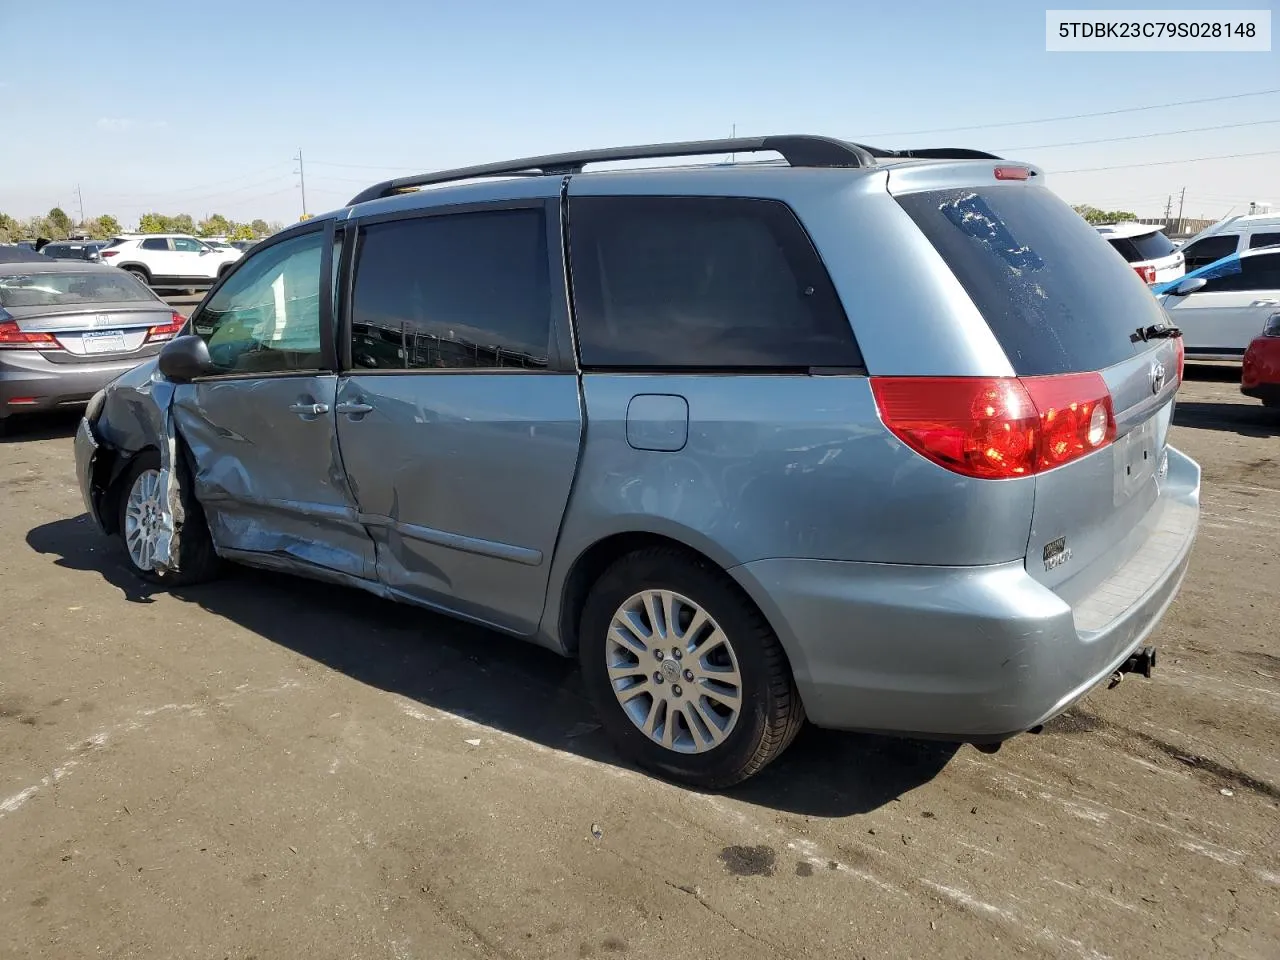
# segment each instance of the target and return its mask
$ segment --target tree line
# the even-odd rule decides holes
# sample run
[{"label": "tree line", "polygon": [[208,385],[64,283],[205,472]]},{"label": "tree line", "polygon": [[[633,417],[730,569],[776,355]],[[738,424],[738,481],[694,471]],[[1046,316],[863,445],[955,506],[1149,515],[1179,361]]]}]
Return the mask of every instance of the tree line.
[{"label": "tree line", "polygon": [[[121,223],[113,216],[106,214],[76,222],[61,208],[55,207],[46,215],[20,220],[0,211],[0,243],[42,239],[63,240],[74,234],[86,234],[92,239],[108,239],[124,232]],[[237,222],[218,213],[197,222],[190,214],[167,215],[150,211],[139,218],[137,233],[183,233],[206,237],[226,237],[231,240],[256,240],[282,229],[282,224],[275,222],[270,223],[260,218],[247,222]]]},{"label": "tree line", "polygon": [[1137,221],[1136,213],[1125,211],[1105,211],[1087,204],[1075,205],[1073,209],[1088,222],[1093,225]]}]

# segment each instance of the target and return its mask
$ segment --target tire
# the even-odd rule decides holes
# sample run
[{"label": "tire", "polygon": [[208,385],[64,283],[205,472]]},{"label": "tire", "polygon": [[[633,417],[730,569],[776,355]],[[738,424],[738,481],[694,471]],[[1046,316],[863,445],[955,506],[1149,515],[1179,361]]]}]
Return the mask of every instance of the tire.
[{"label": "tire", "polygon": [[[603,727],[624,754],[645,768],[679,782],[701,788],[722,789],[753,776],[783,752],[804,723],[804,711],[785,653],[764,616],[721,570],[679,549],[659,547],[634,552],[613,563],[591,587],[580,618],[579,657],[585,685],[595,704]],[[653,617],[646,612],[645,591],[671,593],[670,609],[681,628],[666,635],[661,662],[653,651]],[[713,678],[717,671],[733,678],[736,667],[738,713],[728,720],[729,706],[705,695],[708,690],[729,690]],[[610,627],[626,605],[637,628],[626,646],[613,639]],[[699,608],[712,623],[691,631],[689,622]],[[615,689],[615,682],[633,694],[626,709]],[[694,704],[681,684],[704,693]],[[665,615],[661,594],[655,600],[659,620]],[[610,676],[610,664],[634,674]],[[725,642],[712,638],[711,626],[717,627]],[[673,656],[677,647],[690,656],[687,660]],[[638,725],[647,722],[654,732],[652,736]],[[707,718],[718,724],[713,732]],[[646,649],[634,648],[637,639]],[[705,656],[693,656],[700,647]]]},{"label": "tire", "polygon": [[[186,517],[181,534],[177,572],[163,574],[140,564],[131,551],[128,542],[130,531],[129,515],[130,493],[143,475],[150,472],[158,475],[161,465],[159,453],[149,449],[136,456],[116,486],[117,538],[125,561],[131,572],[146,582],[168,586],[185,586],[212,580],[219,572],[220,562],[214,549],[203,510],[189,490],[189,484],[184,485],[182,503]],[[179,470],[186,470],[181,464]]]},{"label": "tire", "polygon": [[151,278],[149,272],[145,268],[131,265],[121,268],[133,275],[146,286],[150,287],[151,283]]}]

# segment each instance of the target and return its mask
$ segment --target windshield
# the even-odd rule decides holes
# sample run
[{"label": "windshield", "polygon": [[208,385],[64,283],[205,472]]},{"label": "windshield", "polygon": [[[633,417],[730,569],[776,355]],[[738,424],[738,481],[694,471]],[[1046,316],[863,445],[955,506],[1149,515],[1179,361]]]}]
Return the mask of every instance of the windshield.
[{"label": "windshield", "polygon": [[1097,231],[1047,189],[1036,187],[990,187],[929,191],[898,196],[899,202],[940,254],[981,312],[1019,377],[1099,370],[1134,356],[1135,347],[1130,335],[1138,328],[1161,323],[1165,313],[1140,279],[1112,252]]},{"label": "windshield", "polygon": [[33,307],[58,306],[89,303],[148,302],[156,300],[150,291],[124,270],[87,273],[68,272],[19,274],[0,277],[0,307]]}]

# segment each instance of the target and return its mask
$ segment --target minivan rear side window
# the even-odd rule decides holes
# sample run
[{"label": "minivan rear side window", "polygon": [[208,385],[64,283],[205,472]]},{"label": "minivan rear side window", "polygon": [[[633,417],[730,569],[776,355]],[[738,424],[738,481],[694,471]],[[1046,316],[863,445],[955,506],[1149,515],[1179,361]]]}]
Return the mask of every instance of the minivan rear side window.
[{"label": "minivan rear side window", "polygon": [[1133,357],[1137,349],[1131,336],[1137,329],[1164,322],[1164,314],[1155,297],[1089,224],[1049,190],[1036,186],[1013,185],[928,191],[897,196],[898,201],[936,249],[984,317],[1018,376],[1036,376],[1099,370]]},{"label": "minivan rear side window", "polygon": [[569,200],[572,277],[581,363],[593,368],[696,369],[778,369],[824,367],[861,367],[862,360],[845,314],[828,273],[798,219],[786,204],[770,200],[705,197],[583,197]]},{"label": "minivan rear side window", "polygon": [[1259,248],[1269,246],[1280,245],[1280,232],[1272,232],[1270,233],[1255,233],[1251,235],[1249,243],[1250,249]]},{"label": "minivan rear side window", "polygon": [[357,251],[351,313],[353,366],[366,369],[447,369],[546,368],[548,361],[551,325],[550,274],[544,213],[540,207],[425,216],[374,223],[362,229]]}]

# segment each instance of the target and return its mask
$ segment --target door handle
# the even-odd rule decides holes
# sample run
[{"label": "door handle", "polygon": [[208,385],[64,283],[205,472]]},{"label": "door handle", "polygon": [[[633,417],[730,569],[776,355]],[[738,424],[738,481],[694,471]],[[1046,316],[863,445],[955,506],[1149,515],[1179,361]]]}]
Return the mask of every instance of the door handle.
[{"label": "door handle", "polygon": [[1272,298],[1264,298],[1256,300],[1251,303],[1251,306],[1273,306],[1280,305],[1280,300]]},{"label": "door handle", "polygon": [[327,413],[329,409],[328,405],[323,403],[305,403],[299,402],[289,406],[290,411],[300,415],[309,415],[314,416]]},{"label": "door handle", "polygon": [[339,402],[335,408],[335,413],[354,415],[366,414],[373,411],[374,407],[361,401],[353,402]]}]

